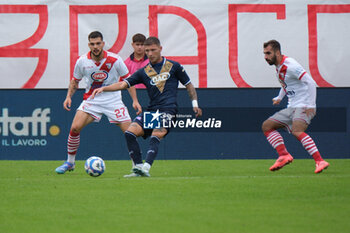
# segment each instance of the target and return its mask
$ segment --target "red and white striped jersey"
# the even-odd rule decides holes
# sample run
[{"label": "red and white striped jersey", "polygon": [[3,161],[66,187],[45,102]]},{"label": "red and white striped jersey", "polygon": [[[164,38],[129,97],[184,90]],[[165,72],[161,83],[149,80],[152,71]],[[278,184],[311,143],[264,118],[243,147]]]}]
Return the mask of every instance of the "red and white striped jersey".
[{"label": "red and white striped jersey", "polygon": [[281,62],[276,68],[278,81],[279,81],[284,91],[288,98],[288,107],[316,107],[316,84],[312,78],[298,62],[292,58],[284,56]]},{"label": "red and white striped jersey", "polygon": [[[120,56],[116,54],[107,51],[103,51],[104,55],[103,59],[97,63],[91,58],[90,51],[87,54],[80,56],[75,65],[73,76],[74,80],[80,81],[84,78],[86,84],[86,88],[84,96],[84,100],[88,99],[92,93],[94,89],[104,86],[107,86],[117,82],[129,76],[129,72],[125,64]],[[121,101],[121,91],[116,91],[114,92],[105,92],[101,93],[94,98],[94,102],[102,102]]]}]

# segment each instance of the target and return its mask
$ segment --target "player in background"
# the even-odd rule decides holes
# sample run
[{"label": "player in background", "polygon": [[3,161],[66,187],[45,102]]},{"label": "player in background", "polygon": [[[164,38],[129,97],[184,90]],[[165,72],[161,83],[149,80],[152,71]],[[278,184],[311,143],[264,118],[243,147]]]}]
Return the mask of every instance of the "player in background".
[{"label": "player in background", "polygon": [[[133,35],[131,44],[134,50],[132,54],[124,61],[129,71],[130,75],[131,75],[137,71],[138,69],[142,68],[147,65],[149,61],[144,49],[144,43],[146,39],[146,37],[142,34],[138,33],[134,35]],[[133,87],[137,88],[144,89],[146,85],[141,84],[137,84]],[[132,170],[135,166],[135,165],[133,161],[132,162]]]},{"label": "player in background", "polygon": [[[77,61],[75,65],[73,76],[70,82],[66,98],[63,104],[64,109],[70,112],[71,102],[71,98],[78,88],[80,82],[84,77],[86,84],[86,89],[83,97],[83,101],[77,110],[70,129],[67,145],[68,153],[67,161],[62,165],[56,168],[56,173],[63,174],[67,171],[72,171],[75,167],[75,158],[80,142],[80,133],[83,128],[94,121],[99,122],[103,114],[107,116],[110,122],[118,125],[123,132],[130,126],[131,120],[127,108],[122,101],[121,92],[114,92],[104,93],[93,99],[90,97],[93,91],[97,88],[115,83],[124,78],[129,77],[129,72],[123,61],[119,55],[103,50],[105,43],[103,40],[103,36],[99,31],[94,31],[89,34],[88,38],[90,51],[86,54],[81,56]],[[134,108],[139,115],[142,110],[137,98],[135,88],[129,88],[128,90],[133,102]]]},{"label": "player in background", "polygon": [[[134,50],[134,52],[124,61],[129,71],[130,75],[131,75],[137,71],[138,69],[142,68],[147,65],[149,61],[144,49],[144,43],[146,39],[146,38],[143,34],[137,33],[132,38],[132,44],[131,44]],[[138,84],[133,87],[137,88],[145,88],[145,85],[141,84]]]},{"label": "player in background", "polygon": [[284,127],[296,137],[301,143],[307,152],[314,158],[316,165],[315,173],[320,173],[329,166],[329,163],[323,160],[313,140],[305,131],[316,113],[316,83],[300,64],[292,58],[282,55],[281,50],[280,43],[274,39],[264,43],[264,51],[265,59],[269,65],[275,65],[276,67],[278,81],[281,83],[281,88],[278,96],[272,99],[273,105],[278,105],[286,94],[288,98],[288,104],[287,108],[281,110],[273,115],[263,122],[262,126],[262,130],[268,141],[277,152],[279,157],[276,161],[270,168],[272,172],[280,169],[293,161],[293,157],[289,153],[286,148],[282,137],[277,130]]},{"label": "player in background", "polygon": [[[192,101],[193,110],[197,116],[202,116],[202,111],[198,106],[197,96],[196,91],[190,79],[182,66],[178,63],[167,59],[161,56],[162,47],[158,38],[154,37],[148,37],[144,43],[146,55],[149,57],[149,64],[142,69],[140,69],[124,81],[96,89],[91,96],[97,96],[108,91],[116,91],[128,88],[139,83],[143,83],[147,89],[150,101],[147,111],[157,112],[153,116],[164,114],[169,114],[173,116],[178,112],[176,99],[179,81],[185,86]],[[170,129],[162,127],[154,129],[145,129],[143,126],[143,114],[136,117],[125,133],[125,137],[128,145],[129,153],[135,164],[131,174],[123,177],[150,176],[150,169],[157,155],[160,141],[167,135]],[[149,147],[145,161],[143,164],[140,148],[136,138],[141,136],[146,138],[150,135]]]}]

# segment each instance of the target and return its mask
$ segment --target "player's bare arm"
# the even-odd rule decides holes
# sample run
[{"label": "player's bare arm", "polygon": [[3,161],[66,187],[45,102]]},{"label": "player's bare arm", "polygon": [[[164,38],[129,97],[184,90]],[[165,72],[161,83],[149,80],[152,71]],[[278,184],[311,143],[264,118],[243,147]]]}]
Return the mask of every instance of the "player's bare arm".
[{"label": "player's bare arm", "polygon": [[71,103],[71,98],[74,94],[78,88],[79,86],[79,82],[77,80],[73,79],[70,82],[69,87],[68,89],[66,98],[63,104],[64,109],[68,111],[70,111]]},{"label": "player's bare arm", "polygon": [[142,112],[142,108],[140,104],[139,103],[137,96],[136,89],[135,87],[131,87],[129,88],[128,89],[129,95],[130,95],[133,101],[133,104],[132,105],[135,110],[137,115],[141,113]]},{"label": "player's bare arm", "polygon": [[186,88],[189,96],[192,101],[193,109],[194,113],[195,111],[196,117],[198,117],[202,116],[202,110],[198,107],[198,103],[197,94],[195,89],[192,83],[190,83],[186,85]]},{"label": "player's bare arm", "polygon": [[282,100],[286,94],[286,93],[283,88],[280,88],[280,90],[278,96],[273,98],[272,101],[274,106],[275,105],[279,105]]},{"label": "player's bare arm", "polygon": [[91,96],[91,100],[92,99],[98,94],[104,92],[116,91],[123,90],[128,88],[128,84],[124,81],[116,83],[115,83],[108,86],[103,86],[105,87],[98,88],[94,90]]},{"label": "player's bare arm", "polygon": [[305,111],[306,115],[309,116],[315,116],[316,114],[316,109],[314,108],[307,108]]}]

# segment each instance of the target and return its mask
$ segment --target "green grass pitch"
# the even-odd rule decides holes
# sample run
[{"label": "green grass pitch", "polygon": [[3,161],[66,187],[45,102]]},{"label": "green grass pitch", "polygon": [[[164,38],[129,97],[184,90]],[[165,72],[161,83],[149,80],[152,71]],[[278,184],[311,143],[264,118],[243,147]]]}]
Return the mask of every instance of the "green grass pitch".
[{"label": "green grass pitch", "polygon": [[350,232],[350,159],[329,160],[331,166],[321,174],[314,174],[314,161],[310,160],[295,160],[280,171],[272,172],[267,170],[274,160],[222,160],[156,161],[152,169],[150,178],[134,178],[126,179],[122,176],[128,173],[131,166],[131,161],[106,161],[106,171],[102,176],[95,178],[88,176],[83,169],[83,161],[78,161],[75,171],[62,175],[55,174],[54,169],[62,163],[61,161],[0,161],[0,233],[56,232],[65,233],[73,232],[164,233],[223,233],[234,232],[243,233],[272,232],[295,233]]}]

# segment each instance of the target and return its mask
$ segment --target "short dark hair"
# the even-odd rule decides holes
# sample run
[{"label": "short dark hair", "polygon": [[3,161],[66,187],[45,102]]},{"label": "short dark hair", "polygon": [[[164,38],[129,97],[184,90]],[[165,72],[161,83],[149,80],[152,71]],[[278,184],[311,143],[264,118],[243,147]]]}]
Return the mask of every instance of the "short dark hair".
[{"label": "short dark hair", "polygon": [[156,37],[149,37],[145,40],[144,45],[147,46],[152,45],[154,44],[158,46],[160,46],[160,42],[158,38]]},{"label": "short dark hair", "polygon": [[101,32],[97,31],[92,31],[94,32],[91,32],[88,36],[89,41],[91,38],[99,38],[100,36],[101,40],[103,40],[103,36]]},{"label": "short dark hair", "polygon": [[135,34],[132,38],[132,42],[134,43],[138,42],[140,43],[144,43],[146,39],[146,38],[143,34],[139,33]]},{"label": "short dark hair", "polygon": [[281,47],[279,42],[276,40],[270,40],[264,43],[264,48],[265,48],[270,45],[275,52],[277,51],[281,51]]}]

